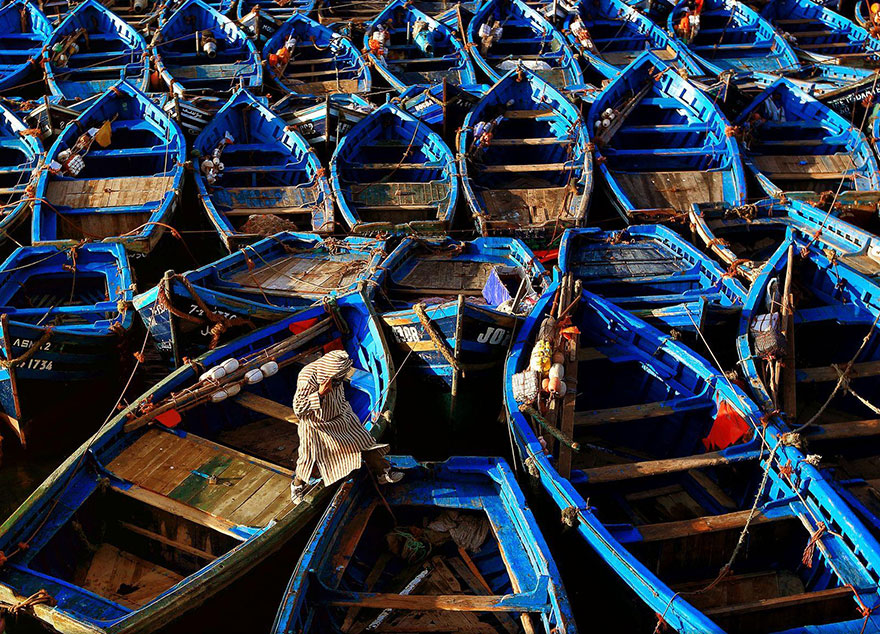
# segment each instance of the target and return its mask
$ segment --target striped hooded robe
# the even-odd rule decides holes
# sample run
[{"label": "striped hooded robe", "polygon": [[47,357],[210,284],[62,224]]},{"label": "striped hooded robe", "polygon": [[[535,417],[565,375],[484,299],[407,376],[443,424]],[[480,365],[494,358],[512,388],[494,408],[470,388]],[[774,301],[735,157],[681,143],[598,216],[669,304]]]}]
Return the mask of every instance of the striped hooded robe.
[{"label": "striped hooded robe", "polygon": [[316,465],[324,484],[328,486],[345,477],[360,466],[363,451],[382,447],[387,453],[387,445],[378,446],[355,414],[345,396],[343,383],[336,385],[323,396],[317,394],[321,384],[328,379],[343,379],[353,365],[346,351],[334,350],[304,367],[299,374],[293,402],[293,412],[299,419],[298,432],[300,441],[295,475],[301,480],[308,482]]}]

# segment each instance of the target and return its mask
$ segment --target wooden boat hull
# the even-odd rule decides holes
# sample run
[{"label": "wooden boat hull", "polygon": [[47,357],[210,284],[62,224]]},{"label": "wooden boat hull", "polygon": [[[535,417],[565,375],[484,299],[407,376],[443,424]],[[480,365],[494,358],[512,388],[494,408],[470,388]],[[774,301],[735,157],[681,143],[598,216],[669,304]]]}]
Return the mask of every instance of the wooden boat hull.
[{"label": "wooden boat hull", "polygon": [[110,121],[110,141],[106,149],[94,142],[84,154],[84,168],[76,175],[65,173],[60,169],[41,171],[37,184],[31,230],[32,244],[70,246],[86,239],[121,243],[130,252],[147,254],[154,248],[163,234],[178,203],[186,159],[186,142],[178,126],[143,93],[125,82],[120,82],[96,100],[75,120],[78,125],[68,125],[47,153],[47,162],[63,163],[63,153],[74,147],[81,134],[80,129],[100,128]]},{"label": "wooden boat hull", "polygon": [[[198,382],[198,373],[187,365],[167,378],[104,427],[94,439],[79,449],[0,527],[0,540],[10,557],[0,574],[0,604],[8,606],[35,592],[34,585],[47,590],[58,601],[56,606],[34,605],[33,615],[62,632],[152,632],[198,605],[273,553],[312,517],[329,492],[320,487],[297,506],[289,503],[290,468],[281,466],[279,455],[265,448],[255,456],[232,449],[208,423],[227,426],[212,415],[201,419],[198,400],[185,407],[179,400],[175,410],[188,419],[172,431],[148,422],[161,412],[144,413],[143,402],[164,403],[169,394]],[[385,426],[394,396],[384,339],[363,296],[340,300],[338,318],[349,326],[349,334],[344,336],[321,306],[302,318],[318,317],[323,325],[291,336],[290,326],[303,323],[295,316],[199,358],[200,362],[210,366],[243,353],[245,363],[262,363],[258,353],[268,344],[280,352],[276,360],[283,365],[306,346],[338,345],[341,336],[357,368],[349,397],[369,432],[378,435]],[[151,570],[142,568],[140,580],[130,581],[135,589],[121,596],[113,583],[99,587],[88,579],[75,581],[43,559],[67,536],[74,513],[109,522],[131,539],[145,539],[141,546],[173,547]],[[108,535],[90,558],[92,568],[120,558],[149,563],[125,549],[135,547]],[[261,491],[268,497],[249,506],[231,488],[212,486],[208,473],[237,481],[243,488],[245,479],[252,483],[247,498]],[[248,394],[289,395],[294,387],[283,368],[281,376],[267,378]],[[160,486],[161,473],[169,474],[168,464],[177,467],[175,480]],[[136,515],[127,515],[121,524],[113,514],[133,505]],[[12,544],[30,538],[31,548],[23,554]],[[68,558],[85,555],[74,544],[65,551]],[[28,538],[38,517],[45,532]],[[182,532],[177,537],[162,535],[163,525]],[[170,461],[164,466],[142,458],[152,455]],[[175,552],[198,556],[185,565],[186,558],[173,559]],[[71,506],[53,504],[54,497],[62,495]],[[236,415],[257,421],[249,408]],[[111,504],[96,512],[93,505],[104,500]],[[149,517],[163,518],[161,526],[148,524]],[[123,582],[124,565],[114,577],[114,582]],[[223,434],[242,429],[240,419]],[[239,407],[240,400],[212,408]],[[271,444],[278,445],[278,427]],[[290,431],[289,422],[276,421]],[[276,456],[269,462],[259,456]],[[288,453],[284,465],[294,459]]]},{"label": "wooden boat hull", "polygon": [[[468,593],[501,595],[479,600],[472,596],[449,595],[429,597],[439,603],[430,620],[437,630],[498,625],[499,631],[520,631],[518,620],[532,632],[574,634],[576,628],[566,594],[549,551],[508,465],[500,458],[451,458],[441,463],[419,463],[409,457],[391,457],[394,468],[405,472],[405,481],[382,489],[382,498],[389,509],[403,509],[417,504],[427,518],[448,508],[474,519],[486,516],[491,525],[487,539],[477,547],[444,556],[444,545],[437,544],[430,564],[450,573],[448,579],[455,580],[457,570]],[[277,634],[299,632],[306,634],[336,630],[339,622],[323,604],[327,599],[345,601],[338,605],[358,605],[369,598],[388,599],[404,611],[389,619],[383,617],[380,622],[400,620],[412,627],[417,626],[407,618],[410,613],[416,618],[431,608],[418,608],[423,593],[368,594],[374,584],[364,584],[366,592],[351,592],[363,586],[348,583],[343,592],[339,580],[346,566],[334,568],[334,553],[353,550],[352,558],[370,556],[356,545],[367,546],[363,532],[385,519],[372,484],[362,474],[345,483],[334,498],[295,569],[272,629]],[[430,586],[434,580],[429,571],[418,584]],[[394,565],[395,557],[388,553],[379,562]],[[442,600],[449,599],[448,607],[439,607]],[[342,617],[358,610],[340,611]],[[491,612],[479,609],[492,604]]]},{"label": "wooden boat hull", "polygon": [[195,358],[220,343],[306,309],[317,303],[354,290],[362,280],[372,277],[384,255],[382,241],[359,238],[347,238],[341,241],[325,240],[316,234],[280,233],[198,269],[178,275],[170,270],[157,286],[135,297],[134,304],[161,355],[174,367],[179,366],[184,358]]},{"label": "wooden boat hull", "polygon": [[[228,18],[200,0],[186,0],[161,26],[158,37],[154,39],[151,51],[158,71],[172,92],[180,97],[202,94],[230,94],[240,86],[251,89],[257,89],[262,85],[263,72],[259,54],[254,44],[240,27]],[[214,40],[216,53],[210,54],[205,51],[203,45],[193,51],[192,42],[205,31],[210,31]]]},{"label": "wooden boat hull", "polygon": [[570,229],[563,234],[558,257],[560,270],[563,275],[569,273],[582,282],[584,288],[599,295],[640,318],[660,327],[693,332],[737,317],[747,291],[711,259],[707,257],[663,225],[631,225],[620,232],[605,232],[595,229]]},{"label": "wooden boat hull", "polygon": [[0,104],[0,140],[6,152],[5,157],[0,166],[0,200],[3,207],[0,217],[0,241],[5,241],[9,234],[26,221],[33,202],[27,192],[27,187],[42,159],[43,153],[42,144],[38,137],[23,134],[27,127],[13,112]]},{"label": "wooden boat hull", "polygon": [[[527,67],[560,91],[577,91],[586,99],[591,100],[590,96],[596,92],[595,87],[586,84],[583,73],[570,47],[561,33],[533,8],[521,0],[510,0],[502,5],[496,0],[481,4],[467,26],[466,38],[472,54],[477,64],[493,82],[497,82],[513,67],[520,65]],[[497,20],[504,23],[501,38],[484,54],[481,50],[480,26],[487,22]],[[545,55],[545,51],[554,51],[554,55]],[[510,37],[510,32],[514,32],[514,36]]]},{"label": "wooden boat hull", "polygon": [[[858,554],[875,559],[880,547],[838,496],[796,448],[782,444],[778,418],[766,417],[736,386],[723,380],[709,364],[651,327],[585,290],[572,322],[580,331],[574,346],[579,363],[568,363],[570,405],[562,404],[562,428],[553,428],[552,421],[529,421],[513,393],[513,375],[529,366],[529,347],[553,301],[555,285],[540,300],[522,328],[508,360],[505,373],[505,400],[510,426],[525,467],[555,503],[569,523],[666,626],[676,632],[769,631],[844,631],[880,625],[859,614],[862,590],[836,592],[835,587],[851,574],[865,582],[865,592],[877,593],[877,580],[867,581],[865,567],[848,568]],[[828,559],[821,563],[810,550],[811,570],[826,569],[840,580],[802,585],[778,596],[755,589],[757,602],[737,598],[736,592],[748,592],[749,574],[768,566],[771,577],[781,569],[796,571],[804,565],[801,544],[809,542],[818,518],[842,527],[849,537],[828,539]],[[751,477],[765,483],[722,511],[712,503],[690,508],[681,522],[672,508],[697,494],[686,481],[697,471],[698,487],[724,483],[723,471],[735,470],[734,483]],[[712,411],[725,402],[747,421],[743,436],[716,452],[700,438],[714,424]],[[756,489],[765,528],[751,525],[748,555],[733,550],[744,525],[749,524]],[[646,380],[659,382],[660,392],[633,395],[641,380],[622,371],[627,362]],[[671,429],[693,435],[691,449],[678,444]],[[826,602],[827,611],[803,610],[807,601]],[[789,560],[779,545],[791,540],[798,544]],[[590,390],[579,389],[571,377],[589,376]],[[588,445],[574,445],[588,421]],[[566,408],[574,406],[574,433],[566,422]],[[631,514],[616,507],[621,496],[629,500]],[[719,588],[723,592],[711,600],[701,588]],[[797,495],[793,491],[810,483],[812,493]],[[690,407],[709,407],[709,415],[699,415]],[[625,382],[618,399],[609,394]],[[806,470],[793,477],[787,466]],[[681,416],[690,421],[679,428],[675,422]],[[596,411],[586,400],[605,406]],[[683,485],[683,496],[672,493]],[[699,381],[709,380],[706,392]]]},{"label": "wooden boat hull", "polygon": [[459,185],[453,154],[440,136],[410,114],[390,101],[353,126],[337,146],[330,163],[330,178],[337,205],[345,223],[353,234],[393,234],[416,233],[435,235],[444,233],[451,227],[458,199]]},{"label": "wooden boat hull", "polygon": [[[475,382],[498,369],[508,352],[512,335],[530,303],[547,285],[546,272],[522,241],[509,238],[483,238],[468,242],[457,242],[448,238],[429,241],[406,239],[383,261],[372,281],[379,289],[376,298],[390,342],[395,342],[401,358],[407,358],[412,371],[449,385],[457,385],[460,379]],[[516,314],[507,306],[520,293],[520,303]],[[500,288],[502,278],[514,280],[503,284],[506,290]]]},{"label": "wooden boat hull", "polygon": [[784,240],[789,228],[835,252],[840,260],[866,274],[875,274],[880,255],[875,236],[842,218],[839,209],[828,213],[791,197],[784,203],[775,199],[767,199],[751,205],[739,211],[716,207],[694,208],[689,216],[692,232],[706,248],[738,275],[752,283],[760,275],[762,267]]},{"label": "wooden boat hull", "polygon": [[[566,228],[583,225],[587,215],[593,190],[593,154],[589,146],[588,136],[577,109],[560,93],[534,73],[524,68],[517,68],[509,72],[491,88],[469,112],[457,136],[458,166],[462,179],[464,194],[481,235],[503,234],[529,236],[537,240],[550,241]],[[480,156],[475,155],[473,130],[478,122],[498,121],[493,138]]]},{"label": "wooden boat hull", "polygon": [[748,6],[736,0],[710,0],[703,5],[700,28],[692,42],[686,42],[678,31],[678,24],[687,8],[687,0],[680,0],[668,15],[667,28],[700,62],[707,71],[716,75],[728,70],[736,72],[768,72],[787,71],[799,68],[800,63],[791,45],[775,30],[771,24]]},{"label": "wooden boat hull", "polygon": [[[73,102],[99,95],[119,83],[121,78],[140,90],[147,90],[149,78],[149,62],[146,42],[138,32],[96,0],[87,0],[75,8],[55,30],[46,44],[46,50],[51,51],[57,46],[65,47],[74,38],[79,51],[65,54],[69,61],[64,62],[52,53],[46,65],[46,76],[49,87],[53,95]],[[90,41],[95,41],[95,51],[91,46]],[[84,30],[86,35],[76,35]]]},{"label": "wooden boat hull", "polygon": [[273,226],[269,233],[276,233],[284,228],[332,234],[335,227],[332,193],[322,165],[307,141],[246,90],[240,90],[235,93],[194,141],[194,149],[203,157],[209,157],[218,151],[226,169],[212,176],[203,169],[195,170],[195,180],[209,219],[227,250],[233,252],[266,236],[266,230],[259,231],[259,224],[266,221]]},{"label": "wooden boat hull", "polygon": [[685,216],[694,203],[725,202],[733,206],[745,203],[746,191],[745,174],[739,149],[732,136],[730,123],[708,96],[672,71],[652,53],[646,51],[605,88],[590,108],[586,126],[596,147],[597,163],[609,189],[612,202],[627,223],[651,222]]},{"label": "wooden boat hull", "polygon": [[[471,58],[451,28],[403,0],[392,0],[365,28],[363,47],[371,64],[394,89],[403,92],[413,86],[429,87],[435,85],[471,86],[478,83]],[[370,39],[378,24],[389,25],[390,48],[382,55],[378,55],[370,49]],[[418,44],[412,34],[416,22],[424,23],[426,27]],[[430,47],[430,51],[423,51],[421,46]]]},{"label": "wooden boat hull", "polygon": [[[120,370],[128,365],[126,346],[128,334],[133,324],[133,315],[128,307],[133,295],[132,276],[124,250],[118,245],[85,244],[67,253],[51,247],[20,247],[0,267],[0,275],[4,288],[0,295],[3,313],[0,317],[0,416],[12,427],[22,444],[26,444],[30,424],[36,413],[46,406],[45,393],[47,385],[92,381],[120,376]],[[36,307],[28,307],[31,301],[44,302]],[[78,283],[78,293],[70,299]],[[65,305],[54,305],[55,300]]]},{"label": "wooden boat hull", "polygon": [[262,49],[263,57],[267,60],[281,48],[290,37],[297,38],[297,46],[290,62],[284,69],[268,66],[266,73],[284,93],[304,99],[320,99],[328,96],[350,94],[355,95],[367,93],[372,89],[372,73],[364,58],[348,38],[335,38],[332,29],[311,19],[304,13],[297,13],[287,20],[266,43]]},{"label": "wooden boat hull", "polygon": [[42,48],[51,36],[53,28],[46,17],[39,8],[28,0],[16,0],[5,5],[0,11],[0,33],[7,37],[0,39],[0,45],[4,49],[0,56],[0,90],[11,91],[26,80],[42,52]]},{"label": "wooden boat hull", "polygon": [[621,0],[601,0],[590,5],[578,3],[578,13],[589,38],[589,44],[582,44],[570,30],[575,16],[569,15],[565,20],[563,30],[570,45],[587,63],[608,78],[613,79],[645,50],[651,50],[679,72],[694,77],[704,76],[704,71],[686,48],[639,10],[630,6]]},{"label": "wooden boat hull", "polygon": [[[454,301],[426,308],[426,312],[435,330],[445,343],[447,350],[454,351],[461,369],[468,381],[477,380],[484,375],[498,369],[504,362],[515,326],[523,320],[512,315],[484,309],[465,302],[462,307]],[[414,353],[409,365],[411,370],[441,380],[448,385],[452,383],[455,372],[424,328],[418,316],[412,311],[397,311],[383,314],[382,319],[391,335],[389,340],[395,342],[400,356]]]},{"label": "wooden boat hull", "polygon": [[880,190],[880,167],[864,135],[846,119],[806,94],[785,78],[776,81],[743,110],[736,123],[743,129],[743,154],[745,162],[768,195],[774,197],[791,196],[816,204],[821,204],[822,192],[830,190],[838,193],[875,191]]}]

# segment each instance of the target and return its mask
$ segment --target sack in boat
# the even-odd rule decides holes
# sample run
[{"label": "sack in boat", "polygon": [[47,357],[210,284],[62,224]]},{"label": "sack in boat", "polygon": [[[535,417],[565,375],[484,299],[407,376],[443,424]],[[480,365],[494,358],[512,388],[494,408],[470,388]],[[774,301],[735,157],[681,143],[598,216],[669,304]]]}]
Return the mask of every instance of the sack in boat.
[{"label": "sack in boat", "polygon": [[785,338],[781,329],[781,318],[779,313],[758,315],[751,326],[751,332],[753,339],[756,353],[760,356],[767,358],[778,357],[784,354],[785,348]]},{"label": "sack in boat", "polygon": [[534,403],[538,396],[541,385],[541,375],[539,371],[526,370],[515,374],[512,378],[512,389],[515,400],[519,403],[527,404]]}]

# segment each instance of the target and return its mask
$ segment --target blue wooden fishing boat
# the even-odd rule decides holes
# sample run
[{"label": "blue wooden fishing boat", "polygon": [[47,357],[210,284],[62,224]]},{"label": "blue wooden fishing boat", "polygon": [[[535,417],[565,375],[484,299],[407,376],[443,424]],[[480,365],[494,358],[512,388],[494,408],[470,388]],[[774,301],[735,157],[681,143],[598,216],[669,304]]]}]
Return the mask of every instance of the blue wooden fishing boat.
[{"label": "blue wooden fishing boat", "polygon": [[331,234],[334,229],[334,211],[332,193],[324,170],[314,151],[300,134],[288,128],[287,123],[246,90],[240,88],[210,122],[195,141],[193,147],[199,154],[195,180],[210,221],[217,231],[225,247],[231,252],[266,235],[282,230],[308,230]]},{"label": "blue wooden fishing boat", "polygon": [[168,271],[158,285],[134,298],[134,304],[162,356],[175,367],[180,365],[184,357],[194,358],[234,337],[275,322],[291,314],[355,289],[361,281],[373,277],[384,256],[384,241],[355,237],[341,239],[323,238],[315,234],[284,232],[261,240],[208,265],[180,274]]},{"label": "blue wooden fishing boat", "polygon": [[451,225],[458,198],[458,182],[453,154],[441,137],[418,119],[389,101],[353,126],[338,144],[330,162],[331,185],[344,222],[354,233],[445,233]]},{"label": "blue wooden fishing boat", "polygon": [[316,0],[264,0],[233,0],[234,9],[236,20],[240,23],[247,19],[247,15],[257,10],[272,22],[282,23],[296,15],[308,15],[315,9]]},{"label": "blue wooden fishing boat", "polygon": [[35,415],[45,409],[47,389],[56,389],[69,381],[83,385],[103,377],[112,378],[124,366],[122,344],[133,323],[134,313],[130,308],[134,285],[126,254],[120,244],[84,244],[64,249],[49,246],[19,247],[0,266],[0,419],[10,426],[23,445],[35,430],[30,427]]},{"label": "blue wooden fishing boat", "polygon": [[0,90],[7,96],[18,86],[25,81],[34,66],[38,64],[43,52],[43,48],[50,38],[53,29],[47,18],[38,7],[29,0],[14,0],[0,7]]},{"label": "blue wooden fishing boat", "polygon": [[[509,71],[520,65],[525,66],[560,90],[577,91],[585,98],[590,100],[597,91],[594,87],[586,85],[583,73],[564,36],[537,11],[522,0],[490,0],[482,3],[466,28],[466,40],[477,64],[493,82],[497,82]],[[496,29],[494,40],[487,48],[479,33],[484,26],[489,29]]]},{"label": "blue wooden fishing boat", "polygon": [[71,244],[87,239],[121,242],[130,252],[149,253],[161,237],[178,202],[186,158],[186,142],[178,126],[155,104],[135,87],[123,81],[114,85],[59,135],[45,157],[47,168],[40,172],[33,211],[32,244]]},{"label": "blue wooden fishing boat", "polygon": [[[479,232],[484,235],[501,232],[509,232],[558,235],[565,227],[580,226],[585,220],[593,190],[593,157],[589,145],[588,135],[577,108],[536,73],[518,66],[505,74],[469,112],[457,136],[458,162],[465,196]],[[475,135],[479,127],[484,131],[476,140]]]},{"label": "blue wooden fishing boat", "polygon": [[[361,94],[369,92],[372,87],[371,71],[358,50],[347,37],[341,37],[332,30],[302,14],[295,14],[283,24],[267,42],[263,49],[263,56],[267,61],[267,74],[282,91],[294,95],[322,97],[326,95],[343,94]],[[273,64],[271,58],[286,46],[289,41],[292,49],[289,62],[277,61]]]},{"label": "blue wooden fishing boat", "polygon": [[[500,458],[454,457],[440,463],[420,463],[409,457],[392,457],[392,465],[406,474],[401,482],[378,491],[367,475],[359,472],[339,489],[295,568],[272,629],[275,634],[312,634],[366,627],[366,631],[428,631],[572,633],[576,631],[571,608],[552,556],[509,466]],[[376,548],[387,542],[390,548]]]},{"label": "blue wooden fishing boat", "polygon": [[563,234],[558,257],[559,267],[563,275],[569,273],[582,283],[583,288],[597,294],[654,325],[692,332],[738,315],[746,296],[746,289],[715,262],[667,227],[660,225],[632,225],[619,231],[602,231],[596,228],[570,229]]},{"label": "blue wooden fishing boat", "polygon": [[736,72],[795,70],[801,65],[790,43],[777,32],[770,23],[748,6],[736,0],[705,0],[699,20],[700,24],[698,32],[691,37],[682,33],[680,29],[680,22],[688,7],[688,0],[680,0],[669,14],[666,28],[695,55],[708,72],[717,75],[728,70]]},{"label": "blue wooden fishing boat", "polygon": [[280,116],[312,145],[325,149],[333,148],[352,126],[374,110],[375,106],[358,95],[352,94],[339,94],[327,95],[323,100],[310,104],[303,104],[302,99],[292,94],[287,94],[278,101],[270,105],[270,109]]},{"label": "blue wooden fishing boat", "polygon": [[579,53],[587,63],[607,77],[613,79],[645,50],[651,51],[666,63],[689,76],[702,76],[704,72],[685,46],[670,36],[667,32],[639,10],[630,6],[621,0],[598,0],[592,3],[577,2],[577,14],[570,14],[565,20],[563,30],[573,50]]},{"label": "blue wooden fishing boat", "polygon": [[771,198],[735,208],[714,205],[693,207],[689,218],[692,232],[701,243],[733,272],[752,282],[757,278],[766,262],[784,241],[789,228],[821,245],[823,249],[834,251],[839,260],[864,273],[875,273],[880,260],[877,239],[872,233],[853,224],[843,217],[839,209],[829,213],[794,198],[783,201]]},{"label": "blue wooden fishing boat", "polygon": [[86,0],[70,13],[55,30],[45,44],[46,58],[45,71],[48,84],[53,95],[67,100],[78,101],[100,94],[124,79],[140,90],[147,90],[149,78],[149,62],[146,42],[138,32],[96,0]]},{"label": "blue wooden fishing boat", "polygon": [[11,111],[0,103],[0,240],[5,240],[11,231],[22,224],[28,217],[28,213],[34,202],[32,196],[27,190],[35,172],[39,167],[43,154],[43,147],[38,137],[25,133],[27,126]]},{"label": "blue wooden fishing boat", "polygon": [[845,17],[827,7],[812,0],[770,0],[761,11],[761,16],[768,20],[777,30],[785,34],[788,41],[801,56],[811,61],[827,63],[833,61],[838,64],[862,66],[872,57],[872,52],[880,51],[880,40],[871,36],[866,30]]},{"label": "blue wooden fishing boat", "polygon": [[804,62],[799,68],[783,72],[766,73],[756,72],[733,78],[738,87],[748,84],[750,89],[747,93],[753,97],[771,85],[782,76],[801,90],[829,106],[844,116],[849,116],[853,101],[859,101],[872,91],[875,73],[867,68],[859,68],[819,62],[814,63]]},{"label": "blue wooden fishing boat", "polygon": [[312,518],[328,499],[330,491],[316,484],[297,506],[291,503],[290,489],[297,452],[297,432],[290,404],[299,369],[328,350],[346,349],[355,365],[344,387],[354,411],[369,432],[378,436],[386,425],[395,398],[388,355],[380,329],[364,297],[356,293],[340,299],[335,308],[320,306],[249,334],[180,368],[108,422],[48,478],[0,527],[0,545],[5,563],[0,572],[0,605],[7,608],[42,590],[52,601],[32,602],[32,614],[60,632],[125,633],[157,631],[246,573],[277,550]]},{"label": "blue wooden fishing boat", "polygon": [[880,371],[880,353],[877,327],[880,316],[876,265],[868,275],[851,267],[852,258],[838,259],[835,253],[792,230],[752,285],[741,320],[737,345],[742,371],[757,402],[766,411],[780,411],[802,442],[809,442],[810,452],[822,457],[819,465],[853,510],[868,524],[874,535],[880,534],[880,506],[877,501],[878,425],[875,406]]},{"label": "blue wooden fishing boat", "polygon": [[453,387],[453,393],[463,375],[471,382],[500,366],[506,356],[514,328],[548,284],[548,274],[527,246],[518,239],[494,237],[461,242],[447,238],[432,240],[409,238],[403,240],[381,265],[374,283],[381,289],[375,299],[383,321],[402,355],[412,355],[408,362],[409,369]]},{"label": "blue wooden fishing boat", "polygon": [[[391,86],[401,92],[413,86],[428,87],[435,85],[471,86],[478,83],[472,61],[467,51],[450,28],[434,19],[405,0],[392,0],[366,27],[364,38],[364,47],[367,57],[373,66]],[[374,48],[370,41],[383,36],[387,39]]]},{"label": "blue wooden fishing boat", "polygon": [[[563,519],[647,606],[645,632],[653,627],[692,634],[731,632],[852,632],[877,630],[880,620],[869,608],[879,601],[877,577],[873,571],[880,547],[833,489],[782,433],[777,418],[764,415],[748,397],[709,363],[655,328],[589,291],[578,294],[564,278],[541,298],[522,328],[506,365],[505,402],[514,438],[523,464],[561,511]],[[532,390],[549,373],[548,392]],[[551,367],[551,356],[563,361]]]},{"label": "blue wooden fishing boat", "polygon": [[597,162],[611,192],[611,199],[626,222],[654,221],[687,213],[694,203],[725,202],[734,205],[743,204],[746,196],[745,174],[739,150],[729,122],[709,97],[675,72],[651,52],[645,52],[606,87],[593,104],[587,117],[587,125],[597,149]]},{"label": "blue wooden fishing boat", "polygon": [[741,133],[745,162],[768,195],[800,198],[809,202],[819,202],[823,192],[871,191],[880,190],[880,167],[864,135],[847,120],[805,93],[781,77],[743,110],[737,122]]},{"label": "blue wooden fishing boat", "polygon": [[164,23],[151,43],[157,70],[171,91],[177,96],[190,96],[197,94],[231,93],[239,87],[258,88],[262,86],[263,72],[259,54],[254,44],[240,27],[223,15],[200,0],[186,0]]}]

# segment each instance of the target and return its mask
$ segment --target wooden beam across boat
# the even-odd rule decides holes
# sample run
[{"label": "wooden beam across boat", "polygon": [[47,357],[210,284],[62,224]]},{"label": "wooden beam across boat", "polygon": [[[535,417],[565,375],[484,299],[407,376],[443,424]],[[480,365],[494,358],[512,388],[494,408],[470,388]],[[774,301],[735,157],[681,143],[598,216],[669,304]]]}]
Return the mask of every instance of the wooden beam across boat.
[{"label": "wooden beam across boat", "polygon": [[609,423],[641,420],[650,418],[668,416],[685,412],[706,409],[712,406],[711,402],[704,399],[691,402],[678,399],[611,408],[579,412],[575,412],[574,423],[576,427],[595,426]]},{"label": "wooden beam across boat", "polygon": [[616,482],[668,474],[702,468],[725,465],[746,460],[757,460],[761,454],[761,450],[751,450],[740,454],[728,455],[720,451],[676,458],[643,461],[630,463],[606,465],[582,470],[588,482],[592,484]]},{"label": "wooden beam across boat", "polygon": [[[833,366],[821,366],[823,367],[805,368],[797,368],[796,373],[798,383],[816,383],[837,381],[839,377],[837,369]],[[875,360],[866,362],[854,363],[850,368],[848,375],[851,378],[855,378],[868,377],[880,375],[880,361]],[[839,364],[842,372],[845,368],[845,364]]]},{"label": "wooden beam across boat", "polygon": [[698,534],[713,533],[742,529],[747,523],[752,526],[789,518],[782,517],[778,518],[768,517],[757,511],[750,521],[751,510],[744,510],[718,515],[712,515],[685,520],[652,524],[637,527],[643,542],[656,542],[691,537]]}]

